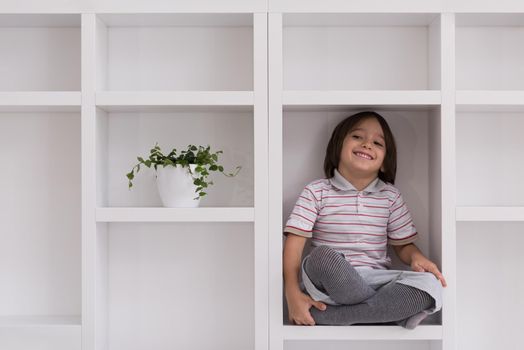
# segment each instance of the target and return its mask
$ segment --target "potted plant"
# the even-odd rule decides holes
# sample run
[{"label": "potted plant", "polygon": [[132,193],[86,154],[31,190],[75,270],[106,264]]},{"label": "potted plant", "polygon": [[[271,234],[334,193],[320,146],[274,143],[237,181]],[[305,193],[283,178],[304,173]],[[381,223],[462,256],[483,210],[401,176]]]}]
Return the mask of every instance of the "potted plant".
[{"label": "potted plant", "polygon": [[[201,198],[207,194],[203,190],[214,183],[207,180],[210,171],[218,171],[228,177],[232,177],[237,175],[241,167],[237,166],[235,173],[225,174],[222,166],[218,164],[218,156],[223,151],[211,152],[209,144],[207,147],[190,145],[178,155],[175,148],[168,154],[164,156],[157,142],[154,147],[150,151],[149,158],[145,159],[141,157],[137,157],[138,162],[126,176],[129,182],[128,186],[130,190],[133,186],[132,181],[137,173],[139,172],[142,164],[148,168],[154,167],[156,172],[157,186],[163,205],[167,207],[198,207]],[[195,193],[199,194],[193,198]]]}]

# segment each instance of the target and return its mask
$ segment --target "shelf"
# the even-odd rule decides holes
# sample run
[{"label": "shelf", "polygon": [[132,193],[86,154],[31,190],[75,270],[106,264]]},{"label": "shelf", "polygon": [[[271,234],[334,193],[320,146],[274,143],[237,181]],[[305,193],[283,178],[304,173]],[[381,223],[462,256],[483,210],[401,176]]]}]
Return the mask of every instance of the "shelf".
[{"label": "shelf", "polygon": [[505,91],[501,90],[458,90],[456,93],[456,97],[457,111],[463,112],[476,111],[499,111],[503,112],[520,111],[524,111],[524,91],[510,90]]},{"label": "shelf", "polygon": [[423,91],[419,90],[413,91],[389,91],[384,91],[283,91],[283,105],[286,107],[331,106],[366,105],[370,105],[374,106],[379,105],[403,107],[441,105],[441,95],[440,91]]},{"label": "shelf", "polygon": [[511,111],[500,111],[488,109],[481,111],[457,111],[455,120],[456,134],[456,207],[524,207],[524,199],[522,195],[524,188],[524,184],[521,180],[521,175],[524,170],[524,164],[521,160],[524,147],[524,139],[521,133],[524,128],[524,119],[521,112]]},{"label": "shelf", "polygon": [[96,218],[97,222],[254,222],[254,208],[218,208],[200,207],[198,208],[98,208],[96,211]]},{"label": "shelf", "polygon": [[0,327],[43,327],[66,326],[81,326],[81,316],[0,316]]},{"label": "shelf", "polygon": [[282,74],[284,90],[321,90],[325,91],[342,90],[440,90],[440,15],[433,13],[313,13],[285,13],[282,17]]},{"label": "shelf", "polygon": [[149,110],[174,111],[178,110],[219,111],[248,111],[253,109],[254,101],[254,91],[147,91],[105,91],[96,93],[96,105],[106,111],[142,111]]},{"label": "shelf", "polygon": [[254,87],[253,52],[254,41],[253,14],[203,13],[174,13],[170,14],[150,13],[148,14],[98,14],[96,24],[96,55],[98,59],[97,86],[98,90],[119,91],[129,90],[138,91],[252,91]]},{"label": "shelf", "polygon": [[0,92],[0,112],[39,112],[58,111],[73,112],[80,111],[81,99],[81,93],[78,91],[30,91],[26,92]]},{"label": "shelf", "polygon": [[320,325],[314,326],[294,326],[288,325],[284,326],[284,340],[438,340],[442,339],[442,326],[438,325],[420,325],[413,330],[409,330],[396,325],[388,326],[362,326],[358,325],[350,326],[324,326]]},{"label": "shelf", "polygon": [[81,52],[80,14],[0,14],[0,44],[1,50],[0,63],[2,79],[0,79],[0,91],[80,91]]},{"label": "shelf", "polygon": [[456,51],[455,66],[456,76],[456,88],[460,90],[524,90],[524,71],[521,63],[524,59],[524,48],[522,44],[524,37],[524,15],[520,13],[457,13],[456,18],[456,36],[455,43]]},{"label": "shelf", "polygon": [[[524,311],[524,304],[521,299],[524,294],[524,281],[522,277],[522,271],[524,260],[522,256],[522,247],[524,243],[524,222],[459,222],[456,226],[456,272],[457,276],[456,299],[455,311],[457,320],[456,324],[457,340],[456,349],[518,349],[523,347],[519,336],[522,332],[522,325],[521,316]],[[482,307],[483,311],[479,312],[479,302],[498,299],[497,305],[487,302]],[[490,326],[490,320],[499,320],[497,327]]]},{"label": "shelf", "polygon": [[465,207],[457,207],[456,212],[456,220],[459,221],[524,221],[524,207]]}]

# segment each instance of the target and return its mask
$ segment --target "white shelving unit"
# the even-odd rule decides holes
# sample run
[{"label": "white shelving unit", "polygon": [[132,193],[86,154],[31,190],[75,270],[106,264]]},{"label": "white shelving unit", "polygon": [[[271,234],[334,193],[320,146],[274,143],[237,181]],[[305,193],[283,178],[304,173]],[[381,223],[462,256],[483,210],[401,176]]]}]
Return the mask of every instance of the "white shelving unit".
[{"label": "white shelving unit", "polygon": [[43,14],[0,14],[0,160],[3,164],[0,191],[2,195],[0,214],[1,225],[0,238],[0,348],[11,349],[47,348],[62,349],[80,349],[81,321],[81,244],[80,111],[80,14],[59,15]]},{"label": "white shelving unit", "polygon": [[[521,181],[524,120],[524,3],[517,0],[484,1],[350,0],[236,0],[212,1],[123,0],[24,1],[4,0],[0,6],[0,160],[3,165],[0,186],[0,349],[90,350],[203,349],[307,350],[322,347],[333,349],[401,349],[434,350],[519,348],[518,334],[523,306],[520,248],[524,243],[524,186]],[[325,146],[336,123],[350,114],[369,109],[379,112],[387,119],[397,139],[399,162],[396,185],[408,203],[421,236],[418,247],[439,265],[447,280],[443,310],[412,331],[391,325],[301,327],[288,324],[282,277],[283,226],[303,185],[321,176]],[[225,152],[220,159],[226,170],[243,166],[235,179],[216,175],[199,208],[162,208],[152,172],[141,170],[129,191],[126,176],[138,155],[146,156],[156,141],[164,149],[181,149],[190,144],[208,144]],[[396,259],[395,268],[406,268]]]}]

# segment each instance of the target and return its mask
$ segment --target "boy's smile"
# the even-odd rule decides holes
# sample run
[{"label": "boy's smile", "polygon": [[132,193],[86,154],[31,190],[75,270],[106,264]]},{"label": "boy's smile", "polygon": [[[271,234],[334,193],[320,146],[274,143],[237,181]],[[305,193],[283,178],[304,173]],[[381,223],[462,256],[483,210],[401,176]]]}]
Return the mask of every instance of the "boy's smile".
[{"label": "boy's smile", "polygon": [[341,152],[338,170],[343,176],[355,185],[360,182],[364,183],[375,179],[382,167],[386,152],[385,142],[382,129],[380,123],[374,118],[369,118],[362,121],[358,124],[346,135]]}]

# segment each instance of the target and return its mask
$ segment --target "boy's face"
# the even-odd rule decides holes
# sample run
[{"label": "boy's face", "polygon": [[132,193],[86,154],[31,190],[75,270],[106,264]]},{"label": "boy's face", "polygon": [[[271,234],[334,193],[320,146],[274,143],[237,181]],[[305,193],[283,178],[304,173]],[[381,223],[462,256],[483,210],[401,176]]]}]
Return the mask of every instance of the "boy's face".
[{"label": "boy's face", "polygon": [[340,157],[339,167],[342,166],[351,174],[365,177],[378,176],[379,169],[383,171],[383,163],[386,152],[386,146],[382,129],[380,123],[374,118],[368,118],[358,123],[345,137]]}]

